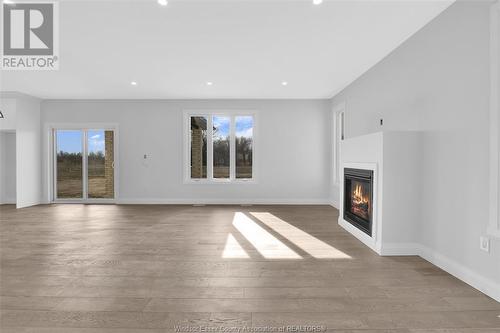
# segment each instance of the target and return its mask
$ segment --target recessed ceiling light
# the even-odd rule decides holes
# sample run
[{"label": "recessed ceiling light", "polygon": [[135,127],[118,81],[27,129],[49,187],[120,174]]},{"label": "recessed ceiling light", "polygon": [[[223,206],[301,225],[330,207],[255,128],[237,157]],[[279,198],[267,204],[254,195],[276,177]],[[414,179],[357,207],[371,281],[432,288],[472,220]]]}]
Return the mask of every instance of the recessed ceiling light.
[{"label": "recessed ceiling light", "polygon": [[324,1],[322,0],[313,0],[313,4],[316,5],[318,5],[322,3]]},{"label": "recessed ceiling light", "polygon": [[163,6],[167,6],[168,2],[167,0],[159,0],[157,1],[159,5]]},{"label": "recessed ceiling light", "polygon": [[130,84],[133,86],[137,86],[137,82],[136,81],[132,81]]},{"label": "recessed ceiling light", "polygon": [[287,81],[283,81],[281,84],[284,86],[287,86],[288,84],[288,82]]},{"label": "recessed ceiling light", "polygon": [[206,83],[207,86],[212,86],[213,84],[213,82],[209,81],[207,82]]}]

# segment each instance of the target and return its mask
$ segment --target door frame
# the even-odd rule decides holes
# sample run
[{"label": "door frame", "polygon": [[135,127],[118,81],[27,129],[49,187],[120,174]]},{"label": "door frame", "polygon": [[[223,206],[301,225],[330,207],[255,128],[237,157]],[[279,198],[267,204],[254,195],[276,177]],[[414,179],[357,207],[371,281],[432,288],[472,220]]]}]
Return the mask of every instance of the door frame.
[{"label": "door frame", "polygon": [[[50,193],[50,202],[55,203],[75,203],[79,204],[83,203],[92,204],[113,204],[117,202],[119,194],[119,135],[118,124],[114,123],[53,123],[47,125],[49,141],[49,179],[48,186]],[[114,132],[113,146],[114,154],[114,199],[109,199],[87,198],[88,187],[87,170],[87,132],[91,130],[102,130]],[[82,159],[83,195],[82,199],[69,199],[57,198],[57,170],[56,165],[57,161],[55,131],[57,130],[77,130],[82,131]]]}]

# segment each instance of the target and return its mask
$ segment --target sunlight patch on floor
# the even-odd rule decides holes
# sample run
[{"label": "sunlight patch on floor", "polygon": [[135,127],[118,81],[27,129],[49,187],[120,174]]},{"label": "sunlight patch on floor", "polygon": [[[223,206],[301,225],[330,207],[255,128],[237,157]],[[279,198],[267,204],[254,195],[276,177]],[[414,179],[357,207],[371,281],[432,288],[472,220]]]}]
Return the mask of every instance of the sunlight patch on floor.
[{"label": "sunlight patch on floor", "polygon": [[270,213],[266,212],[251,212],[250,214],[275,231],[315,258],[322,259],[352,259],[352,257],[330,245],[305,232]]},{"label": "sunlight patch on floor", "polygon": [[236,212],[233,219],[233,225],[255,248],[265,259],[301,259],[302,257],[295,252],[247,216],[240,212]]},{"label": "sunlight patch on floor", "polygon": [[248,254],[242,247],[232,234],[229,234],[226,240],[226,242],[222,257],[224,258],[233,259],[242,259],[251,258]]}]

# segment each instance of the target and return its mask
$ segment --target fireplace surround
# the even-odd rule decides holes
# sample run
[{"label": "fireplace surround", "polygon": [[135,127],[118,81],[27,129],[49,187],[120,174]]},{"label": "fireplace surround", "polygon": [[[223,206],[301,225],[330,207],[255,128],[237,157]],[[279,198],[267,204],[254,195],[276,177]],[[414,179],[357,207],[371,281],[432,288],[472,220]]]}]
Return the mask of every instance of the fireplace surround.
[{"label": "fireplace surround", "polygon": [[[339,225],[378,254],[385,255],[415,255],[417,227],[421,220],[422,213],[419,206],[420,194],[415,189],[421,187],[421,171],[419,167],[419,162],[421,158],[421,132],[395,132],[389,131],[369,134],[347,139],[342,142],[341,157],[340,197],[339,204]],[[356,183],[352,186],[353,180],[360,179],[371,185],[371,201],[369,219],[364,218],[367,214],[354,214],[349,205],[346,201],[350,199],[351,191],[356,191]],[[345,178],[351,178],[351,182],[346,185]],[[366,199],[357,202],[366,202]],[[360,192],[358,187],[357,196]]]},{"label": "fireplace surround", "polygon": [[373,192],[374,188],[373,183],[373,170],[358,169],[350,168],[345,168],[344,171],[344,220],[350,223],[360,230],[372,237],[373,207]]}]

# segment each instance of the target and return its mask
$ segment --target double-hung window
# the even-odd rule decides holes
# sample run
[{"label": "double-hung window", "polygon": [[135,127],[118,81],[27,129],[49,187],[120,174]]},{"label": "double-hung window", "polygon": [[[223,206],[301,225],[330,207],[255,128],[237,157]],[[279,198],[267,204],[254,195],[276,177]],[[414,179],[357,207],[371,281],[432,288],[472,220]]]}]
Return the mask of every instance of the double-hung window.
[{"label": "double-hung window", "polygon": [[217,183],[255,181],[255,135],[254,130],[256,122],[256,114],[252,112],[185,112],[186,149],[185,154],[185,177],[188,182],[213,182]]}]

